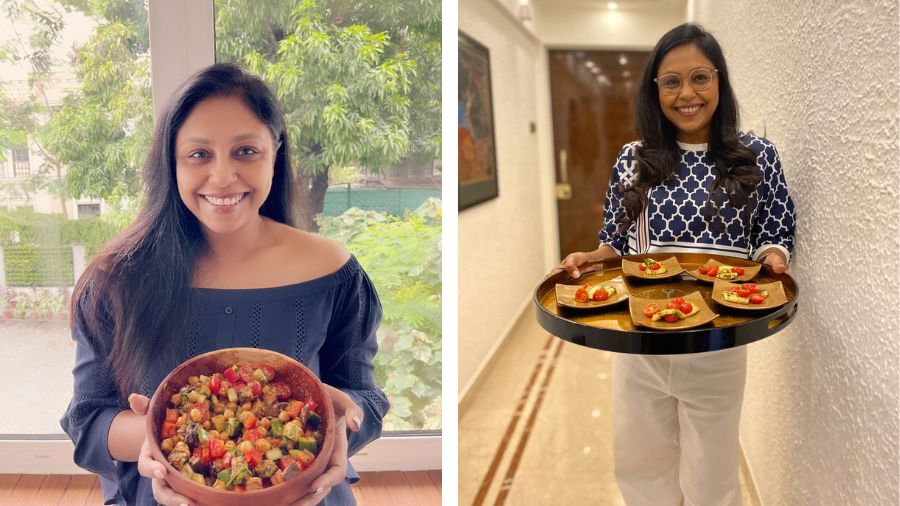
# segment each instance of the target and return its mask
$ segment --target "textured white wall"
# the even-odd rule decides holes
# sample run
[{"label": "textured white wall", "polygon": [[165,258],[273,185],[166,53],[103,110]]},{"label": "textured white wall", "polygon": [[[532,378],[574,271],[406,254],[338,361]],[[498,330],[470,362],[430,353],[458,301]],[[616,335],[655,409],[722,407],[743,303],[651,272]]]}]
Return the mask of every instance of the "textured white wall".
[{"label": "textured white wall", "polygon": [[527,31],[523,30],[501,4],[492,0],[461,0],[459,6],[459,29],[490,49],[499,186],[499,197],[463,211],[459,215],[459,389],[466,386],[497,343],[504,331],[517,317],[536,284],[546,272],[546,226],[545,221],[547,194],[543,181],[540,143],[550,134],[540,127],[537,133],[529,133],[529,123],[539,121],[538,88],[545,80],[545,57],[538,41]]},{"label": "textured white wall", "polygon": [[741,436],[766,506],[895,505],[900,502],[898,491],[898,147],[898,16],[896,0],[793,2],[766,0],[755,2],[699,0],[694,4],[696,20],[716,35],[724,49],[743,116],[743,127],[765,135],[778,146],[798,211],[797,245],[791,271],[801,284],[800,315],[787,331],[752,346]]}]

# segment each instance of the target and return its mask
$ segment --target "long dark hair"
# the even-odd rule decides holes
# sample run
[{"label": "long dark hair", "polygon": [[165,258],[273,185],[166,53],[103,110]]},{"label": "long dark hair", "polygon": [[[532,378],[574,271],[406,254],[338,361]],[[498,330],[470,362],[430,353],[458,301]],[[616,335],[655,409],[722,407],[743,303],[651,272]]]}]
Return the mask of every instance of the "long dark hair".
[{"label": "long dark hair", "polygon": [[81,321],[73,321],[73,325],[82,325],[91,341],[110,364],[123,401],[131,392],[139,392],[151,360],[172,360],[191,313],[191,286],[196,261],[207,251],[208,244],[198,221],[180,199],[176,179],[175,142],[178,131],[196,105],[208,98],[230,96],[239,97],[271,131],[275,145],[274,173],[271,190],[260,210],[261,215],[293,226],[293,197],[294,185],[283,112],[275,96],[262,80],[231,64],[215,64],[190,76],[174,94],[158,121],[144,168],[144,200],[142,208],[133,224],[109,242],[88,266],[76,285],[73,300],[73,314],[79,315]]},{"label": "long dark hair", "polygon": [[717,214],[726,197],[738,210],[747,210],[750,195],[763,179],[755,162],[756,155],[740,141],[737,130],[739,122],[738,106],[730,83],[728,70],[722,50],[714,37],[697,24],[685,23],[667,32],[655,46],[642,79],[636,103],[636,129],[642,144],[635,151],[638,177],[633,185],[621,188],[624,194],[625,219],[619,224],[620,231],[625,232],[648,204],[648,190],[673,176],[681,157],[676,138],[677,131],[675,125],[665,117],[661,109],[655,78],[662,60],[672,49],[692,43],[717,67],[719,102],[711,121],[707,155],[714,161],[716,176],[704,211],[714,230],[722,231],[725,225]]}]

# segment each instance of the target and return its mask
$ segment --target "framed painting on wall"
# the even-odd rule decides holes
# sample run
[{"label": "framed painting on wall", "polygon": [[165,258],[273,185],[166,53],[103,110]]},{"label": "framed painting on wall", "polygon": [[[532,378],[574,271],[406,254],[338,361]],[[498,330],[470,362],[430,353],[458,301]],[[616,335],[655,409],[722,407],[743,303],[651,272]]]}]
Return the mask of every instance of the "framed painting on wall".
[{"label": "framed painting on wall", "polygon": [[490,72],[490,56],[487,48],[462,32],[459,32],[458,49],[459,53],[458,96],[458,118],[459,210],[463,210],[498,196],[498,182]]}]

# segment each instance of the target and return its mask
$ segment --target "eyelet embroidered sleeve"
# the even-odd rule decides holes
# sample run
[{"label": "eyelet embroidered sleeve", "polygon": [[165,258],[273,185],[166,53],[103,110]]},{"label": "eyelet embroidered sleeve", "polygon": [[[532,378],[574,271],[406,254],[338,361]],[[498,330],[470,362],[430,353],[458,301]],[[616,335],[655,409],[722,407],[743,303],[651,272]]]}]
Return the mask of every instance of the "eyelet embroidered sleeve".
[{"label": "eyelet embroidered sleeve", "polygon": [[620,255],[624,255],[628,242],[627,233],[618,233],[618,225],[625,217],[625,209],[623,205],[623,193],[620,187],[632,185],[636,179],[634,154],[637,143],[633,142],[624,146],[620,152],[612,172],[604,203],[604,226],[599,232],[599,245],[609,245]]},{"label": "eyelet embroidered sleeve", "polygon": [[763,149],[758,153],[757,164],[763,172],[763,181],[759,187],[758,193],[759,197],[756,220],[751,231],[750,239],[752,251],[751,258],[757,260],[760,253],[769,248],[774,247],[782,251],[785,255],[786,259],[790,260],[794,245],[795,219],[795,207],[788,190],[781,163],[775,146],[761,137],[758,141],[763,143]]},{"label": "eyelet embroidered sleeve", "polygon": [[360,430],[349,434],[349,456],[354,454],[381,435],[383,417],[388,413],[389,405],[386,395],[375,383],[373,359],[378,349],[376,331],[382,319],[382,309],[377,293],[365,272],[360,267],[355,275],[339,287],[334,304],[335,310],[328,328],[326,340],[320,352],[321,379],[325,383],[346,392],[363,410],[364,416]]},{"label": "eyelet embroidered sleeve", "polygon": [[105,504],[121,499],[119,491],[119,483],[123,470],[122,465],[111,457],[108,450],[108,435],[110,426],[114,417],[125,408],[120,402],[118,390],[113,379],[111,371],[88,335],[83,324],[84,316],[80,303],[75,312],[72,336],[76,343],[74,373],[74,392],[68,408],[60,422],[62,428],[75,445],[74,454],[74,462],[79,466],[100,476],[104,483]]}]

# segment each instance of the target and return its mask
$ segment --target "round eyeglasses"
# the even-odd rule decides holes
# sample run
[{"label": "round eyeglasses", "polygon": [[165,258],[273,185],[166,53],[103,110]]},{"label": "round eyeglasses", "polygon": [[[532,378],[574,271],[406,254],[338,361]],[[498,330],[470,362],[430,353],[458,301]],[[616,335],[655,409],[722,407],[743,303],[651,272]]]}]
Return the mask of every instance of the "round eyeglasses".
[{"label": "round eyeglasses", "polygon": [[[696,91],[702,91],[709,88],[713,80],[713,74],[718,72],[718,69],[698,68],[691,71],[688,80],[690,86]],[[660,76],[653,80],[658,86],[661,92],[667,95],[676,95],[682,90],[682,79],[677,73],[669,73]]]}]

